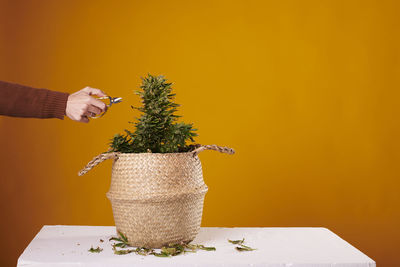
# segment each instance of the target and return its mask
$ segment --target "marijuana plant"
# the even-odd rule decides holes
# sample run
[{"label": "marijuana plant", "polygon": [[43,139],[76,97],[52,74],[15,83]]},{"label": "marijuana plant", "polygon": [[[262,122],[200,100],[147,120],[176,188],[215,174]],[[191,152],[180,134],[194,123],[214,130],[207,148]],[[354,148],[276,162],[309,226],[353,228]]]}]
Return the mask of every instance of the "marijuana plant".
[{"label": "marijuana plant", "polygon": [[191,150],[196,146],[187,144],[188,140],[194,142],[193,137],[197,136],[192,124],[186,124],[182,122],[176,122],[180,116],[175,114],[179,105],[173,102],[174,96],[171,85],[163,76],[155,76],[148,74],[148,76],[142,79],[141,91],[135,93],[140,96],[142,105],[141,107],[131,107],[138,110],[143,113],[138,120],[133,123],[135,127],[135,131],[126,130],[124,135],[119,134],[115,135],[110,144],[111,150],[115,152],[132,153],[143,153],[147,152],[158,153],[165,153],[186,152]]}]

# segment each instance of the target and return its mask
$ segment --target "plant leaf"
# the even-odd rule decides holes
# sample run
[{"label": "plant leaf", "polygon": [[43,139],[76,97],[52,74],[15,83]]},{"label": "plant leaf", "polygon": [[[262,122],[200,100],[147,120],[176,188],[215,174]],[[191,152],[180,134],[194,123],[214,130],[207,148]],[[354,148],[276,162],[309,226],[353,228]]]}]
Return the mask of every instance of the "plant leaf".
[{"label": "plant leaf", "polygon": [[126,248],[127,246],[127,244],[123,243],[117,243],[112,246],[117,247]]},{"label": "plant leaf", "polygon": [[123,242],[128,243],[128,239],[127,238],[122,232],[118,231],[118,233],[121,237],[123,241]]},{"label": "plant leaf", "polygon": [[198,248],[202,250],[210,251],[214,251],[217,249],[214,247],[206,247],[202,245],[199,245]]},{"label": "plant leaf", "polygon": [[228,239],[229,242],[233,244],[243,244],[245,240],[244,238],[241,240],[230,240]]},{"label": "plant leaf", "polygon": [[88,251],[92,253],[100,253],[103,249],[99,247],[95,248],[91,247]]},{"label": "plant leaf", "polygon": [[243,245],[240,247],[234,247],[239,251],[250,251],[257,250],[252,248],[251,248],[247,246],[243,246]]},{"label": "plant leaf", "polygon": [[171,256],[163,253],[162,253],[153,253],[154,256],[159,257],[168,257]]}]

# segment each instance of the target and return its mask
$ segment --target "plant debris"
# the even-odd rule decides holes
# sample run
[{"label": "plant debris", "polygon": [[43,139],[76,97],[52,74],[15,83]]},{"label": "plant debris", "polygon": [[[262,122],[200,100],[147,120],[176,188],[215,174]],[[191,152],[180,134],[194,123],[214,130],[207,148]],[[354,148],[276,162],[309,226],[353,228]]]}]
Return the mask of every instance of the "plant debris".
[{"label": "plant debris", "polygon": [[[193,253],[199,250],[214,251],[217,249],[214,247],[206,247],[203,245],[187,244],[183,243],[177,244],[170,244],[167,246],[165,246],[158,250],[153,249],[144,247],[133,248],[129,244],[127,237],[118,231],[119,237],[111,237],[108,241],[116,241],[116,243],[112,244],[114,254],[119,255],[124,255],[132,253],[135,253],[142,256],[153,255],[157,257],[169,257],[187,253]],[[133,249],[122,249],[124,248],[131,248]]]},{"label": "plant debris", "polygon": [[240,245],[244,243],[244,238],[241,240],[230,240],[228,239],[229,242],[233,244],[239,244]]},{"label": "plant debris", "polygon": [[229,240],[228,238],[228,242],[229,242],[233,244],[238,245],[240,246],[236,246],[235,249],[239,251],[251,251],[256,250],[255,248],[251,248],[251,247],[244,245],[244,244],[245,239],[244,238],[241,240]]},{"label": "plant debris", "polygon": [[242,244],[242,245],[239,246],[241,247],[236,247],[235,246],[236,250],[241,251],[252,251],[257,249],[253,248],[252,248],[248,246]]},{"label": "plant debris", "polygon": [[100,253],[103,249],[98,246],[98,247],[94,249],[93,246],[88,250],[88,251],[92,253]]}]

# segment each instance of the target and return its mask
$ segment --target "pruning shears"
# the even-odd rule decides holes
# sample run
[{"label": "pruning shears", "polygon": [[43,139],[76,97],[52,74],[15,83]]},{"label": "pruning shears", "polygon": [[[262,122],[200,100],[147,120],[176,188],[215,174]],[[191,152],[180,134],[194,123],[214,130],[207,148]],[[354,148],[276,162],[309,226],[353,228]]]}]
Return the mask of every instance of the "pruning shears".
[{"label": "pruning shears", "polygon": [[122,102],[122,98],[120,97],[114,97],[107,96],[103,97],[97,97],[98,100],[108,100],[108,103],[106,103],[106,110],[100,114],[98,115],[91,116],[90,118],[96,119],[101,117],[105,115],[105,114],[108,110],[113,104],[121,103]]}]

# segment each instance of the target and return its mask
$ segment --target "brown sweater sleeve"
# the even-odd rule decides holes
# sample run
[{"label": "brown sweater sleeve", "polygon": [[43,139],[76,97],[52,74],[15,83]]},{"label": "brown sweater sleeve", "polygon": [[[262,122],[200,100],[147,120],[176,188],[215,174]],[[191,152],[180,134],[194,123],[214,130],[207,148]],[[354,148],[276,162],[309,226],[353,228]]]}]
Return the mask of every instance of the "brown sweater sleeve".
[{"label": "brown sweater sleeve", "polygon": [[0,115],[3,115],[15,117],[36,118],[54,118],[63,119],[65,114],[66,106],[69,94],[60,92],[52,91],[45,89],[38,89],[12,83],[0,81]]}]

